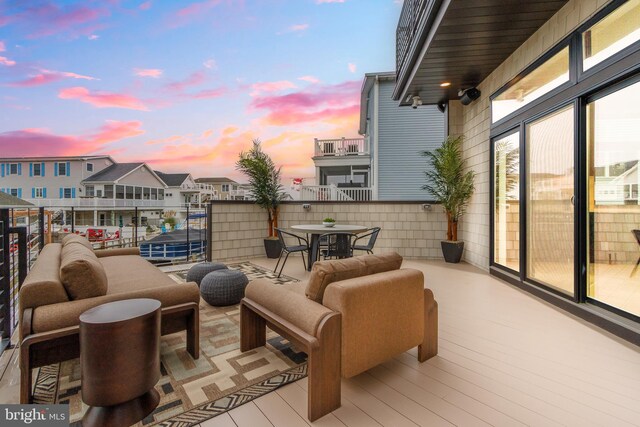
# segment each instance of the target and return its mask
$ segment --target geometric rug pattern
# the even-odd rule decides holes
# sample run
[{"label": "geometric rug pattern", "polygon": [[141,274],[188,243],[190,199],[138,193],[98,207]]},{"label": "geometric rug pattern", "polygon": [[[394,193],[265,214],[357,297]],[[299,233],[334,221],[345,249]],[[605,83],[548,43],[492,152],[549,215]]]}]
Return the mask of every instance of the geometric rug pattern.
[{"label": "geometric rug pattern", "polygon": [[[199,360],[193,360],[186,350],[186,336],[184,332],[161,337],[161,378],[156,387],[162,399],[155,411],[136,425],[141,426],[184,426],[195,425],[306,376],[306,354],[299,352],[285,339],[267,329],[267,345],[244,353],[239,351],[239,309],[237,305],[225,307],[214,307],[200,300],[200,342],[201,354]],[[80,367],[79,358],[41,368],[36,377],[34,393],[35,403],[44,404],[60,403],[69,405],[71,425],[78,425],[88,407],[81,400]],[[238,263],[228,267],[243,271],[250,280],[264,278],[278,284],[292,284],[298,280],[285,276],[277,277],[273,272],[250,263]],[[186,271],[174,271],[168,273],[176,282],[184,282]]]}]

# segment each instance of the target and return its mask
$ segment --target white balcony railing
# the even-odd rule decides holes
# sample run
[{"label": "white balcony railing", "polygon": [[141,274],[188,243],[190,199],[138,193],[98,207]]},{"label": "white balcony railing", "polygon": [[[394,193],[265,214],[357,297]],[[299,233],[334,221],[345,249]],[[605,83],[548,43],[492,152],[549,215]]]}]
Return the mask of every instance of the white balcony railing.
[{"label": "white balcony railing", "polygon": [[371,201],[373,192],[371,188],[363,187],[339,188],[334,185],[318,185],[314,186],[301,186],[300,199],[304,201]]},{"label": "white balcony railing", "polygon": [[68,209],[72,208],[99,209],[122,208],[149,208],[186,209],[187,205],[191,209],[203,209],[207,206],[205,202],[199,203],[195,201],[188,203],[182,203],[177,205],[166,200],[127,200],[115,199],[93,198],[74,198],[69,199],[24,199],[36,206],[55,209]]},{"label": "white balcony railing", "polygon": [[366,138],[352,138],[350,139],[344,138],[338,139],[314,139],[315,147],[315,156],[344,156],[367,155],[369,154],[369,146]]}]

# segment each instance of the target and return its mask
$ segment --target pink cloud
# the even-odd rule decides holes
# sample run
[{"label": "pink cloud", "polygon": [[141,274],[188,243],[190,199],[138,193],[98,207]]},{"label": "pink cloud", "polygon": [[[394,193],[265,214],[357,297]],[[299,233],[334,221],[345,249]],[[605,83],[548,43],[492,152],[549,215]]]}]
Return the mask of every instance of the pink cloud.
[{"label": "pink cloud", "polygon": [[5,57],[4,56],[0,56],[0,64],[2,65],[9,66],[13,66],[17,63],[16,62]]},{"label": "pink cloud", "polygon": [[262,82],[254,83],[251,87],[253,91],[250,95],[252,96],[256,96],[264,92],[276,92],[288,89],[296,88],[295,84],[289,81],[283,80],[284,81]]},{"label": "pink cloud", "polygon": [[99,39],[99,35],[93,34],[92,34],[88,36],[88,39],[92,41]]},{"label": "pink cloud", "polygon": [[221,97],[227,93],[227,89],[223,87],[219,88],[206,90],[202,90],[195,93],[189,94],[183,94],[182,96],[193,99],[208,99]]},{"label": "pink cloud", "polygon": [[0,41],[0,52],[2,52],[6,51],[6,47],[4,42],[2,41]]},{"label": "pink cloud", "polygon": [[70,72],[54,71],[56,70],[39,69],[39,73],[20,81],[10,83],[10,86],[19,87],[29,87],[42,85],[68,78],[88,80],[99,80],[93,77]]},{"label": "pink cloud", "polygon": [[309,28],[309,24],[305,24],[296,24],[289,27],[289,31],[294,32],[304,31],[308,29]]},{"label": "pink cloud", "polygon": [[43,0],[31,6],[23,7],[21,11],[10,17],[11,22],[15,23],[24,29],[28,34],[28,38],[36,38],[62,34],[74,37],[81,35],[91,35],[96,29],[104,27],[98,20],[109,15],[109,11],[105,8],[101,7],[92,7],[84,4],[68,5],[62,6],[48,0]]},{"label": "pink cloud", "polygon": [[6,156],[55,156],[88,154],[104,148],[105,145],[145,133],[141,128],[142,123],[138,121],[123,122],[115,121],[109,121],[95,132],[87,136],[59,135],[54,134],[44,129],[29,129],[0,133],[0,149]]},{"label": "pink cloud", "polygon": [[143,10],[148,10],[151,8],[152,4],[152,0],[149,0],[142,3],[138,6],[138,9]]},{"label": "pink cloud", "polygon": [[297,79],[299,80],[308,82],[312,84],[316,84],[320,82],[320,81],[317,77],[309,75],[305,75],[307,76],[302,76]]},{"label": "pink cloud", "polygon": [[222,3],[222,0],[204,0],[206,1],[196,2],[191,4],[180,9],[173,15],[171,17],[169,21],[169,26],[175,28],[186,24],[193,20],[203,16],[211,9]]},{"label": "pink cloud", "polygon": [[344,0],[316,0],[316,4],[336,3],[343,3],[346,1]]},{"label": "pink cloud", "polygon": [[193,73],[185,79],[181,81],[174,82],[167,85],[167,89],[178,92],[184,91],[186,89],[190,87],[197,86],[205,82],[206,80],[206,76],[203,71],[198,71]]},{"label": "pink cloud", "polygon": [[349,63],[348,66],[348,70],[352,73],[356,73],[357,69],[357,65],[354,63]]},{"label": "pink cloud", "polygon": [[134,74],[141,77],[145,77],[158,78],[162,76],[163,72],[163,70],[159,69],[141,69],[135,68],[134,70]]},{"label": "pink cloud", "polygon": [[91,92],[87,89],[83,87],[72,87],[63,89],[59,92],[58,97],[62,99],[76,99],[92,105],[97,108],[118,108],[148,111],[147,106],[139,99],[133,96],[126,94],[121,94],[106,92]]}]

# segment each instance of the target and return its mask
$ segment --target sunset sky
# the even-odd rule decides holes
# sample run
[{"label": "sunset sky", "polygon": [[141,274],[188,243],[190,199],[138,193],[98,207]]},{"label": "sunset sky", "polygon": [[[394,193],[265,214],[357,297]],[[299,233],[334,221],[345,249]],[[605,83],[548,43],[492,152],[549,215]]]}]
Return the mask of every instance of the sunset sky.
[{"label": "sunset sky", "polygon": [[238,176],[233,166],[239,152],[249,146],[253,138],[262,138],[265,148],[283,168],[285,177],[313,177],[313,138],[357,136],[360,90],[364,73],[394,70],[395,28],[401,7],[401,0],[299,0],[119,1],[0,1],[0,156],[34,156],[110,154],[119,162],[146,161],[166,172],[190,171],[195,176]]}]

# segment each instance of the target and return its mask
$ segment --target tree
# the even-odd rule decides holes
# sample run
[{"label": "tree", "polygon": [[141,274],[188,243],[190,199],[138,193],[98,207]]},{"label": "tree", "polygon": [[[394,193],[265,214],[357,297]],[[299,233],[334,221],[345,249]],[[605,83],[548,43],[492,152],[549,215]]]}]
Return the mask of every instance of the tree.
[{"label": "tree", "polygon": [[286,195],[280,182],[281,172],[281,168],[277,167],[269,155],[262,150],[260,139],[254,139],[252,148],[248,152],[240,152],[239,159],[236,163],[236,169],[246,175],[249,180],[250,191],[257,205],[266,210],[268,214],[268,237],[277,237],[275,230],[278,226],[278,221],[279,205]]},{"label": "tree", "polygon": [[457,241],[457,230],[458,222],[464,213],[470,198],[474,190],[474,171],[465,171],[465,163],[462,157],[461,147],[463,138],[449,136],[440,147],[432,151],[424,151],[420,154],[429,159],[432,167],[425,172],[427,183],[421,189],[429,191],[436,201],[442,205],[447,216],[447,241]]}]

